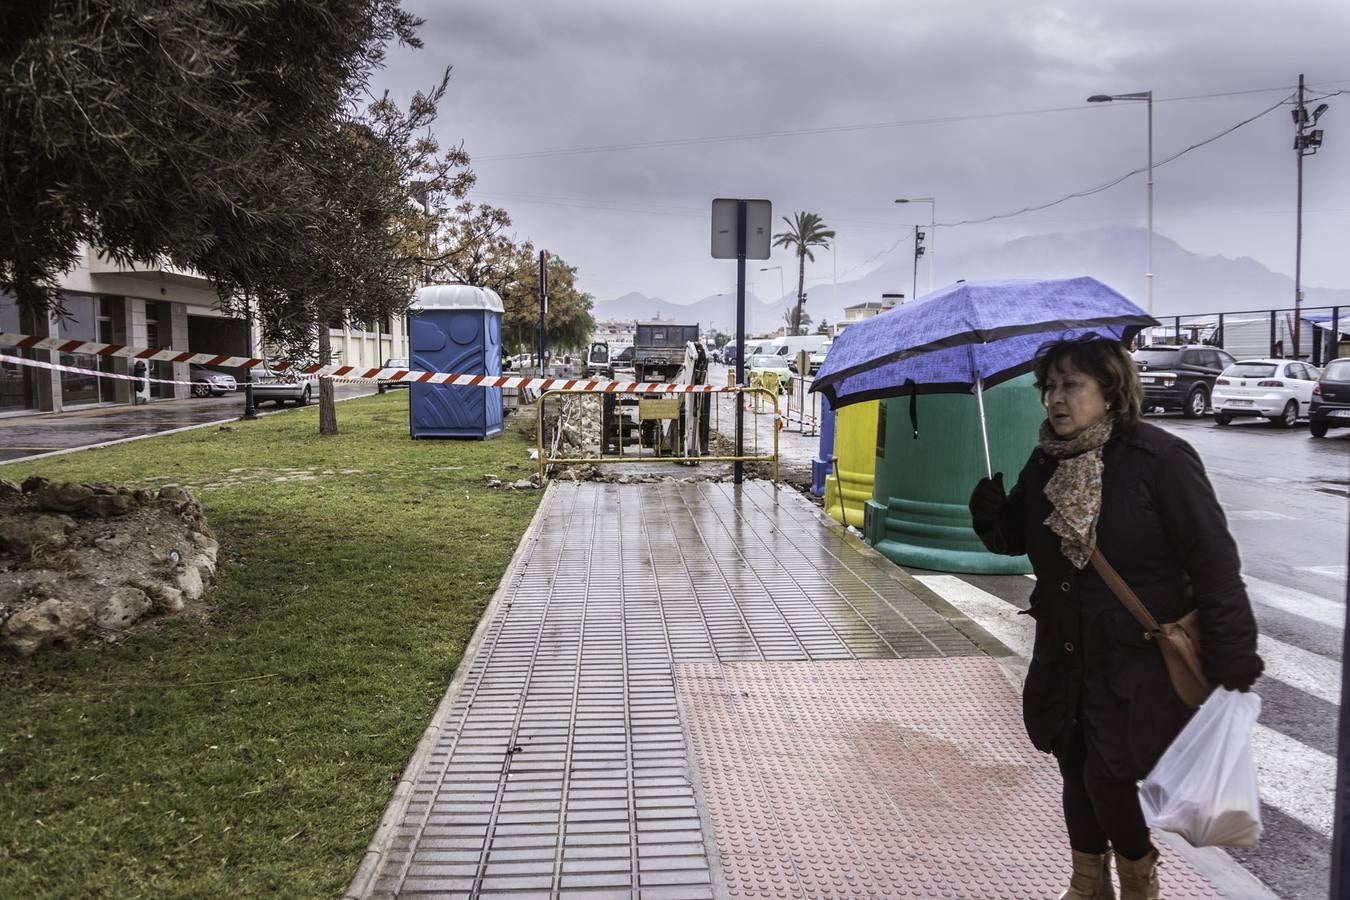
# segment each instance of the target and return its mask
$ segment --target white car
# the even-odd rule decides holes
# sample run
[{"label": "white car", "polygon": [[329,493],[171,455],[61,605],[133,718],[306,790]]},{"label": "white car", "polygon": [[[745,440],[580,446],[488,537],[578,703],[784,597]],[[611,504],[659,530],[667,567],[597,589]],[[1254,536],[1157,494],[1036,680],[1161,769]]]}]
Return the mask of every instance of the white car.
[{"label": "white car", "polygon": [[772,375],[777,377],[780,393],[785,392],[788,381],[792,378],[786,358],[775,354],[758,354],[749,357],[746,369],[746,376],[748,381],[753,384],[762,379],[764,375]]},{"label": "white car", "polygon": [[1312,401],[1313,391],[1320,373],[1315,367],[1295,360],[1275,359],[1246,359],[1227,367],[1216,380],[1211,400],[1216,425],[1227,425],[1239,416],[1260,416],[1287,428],[1295,425],[1299,417],[1308,415]]}]

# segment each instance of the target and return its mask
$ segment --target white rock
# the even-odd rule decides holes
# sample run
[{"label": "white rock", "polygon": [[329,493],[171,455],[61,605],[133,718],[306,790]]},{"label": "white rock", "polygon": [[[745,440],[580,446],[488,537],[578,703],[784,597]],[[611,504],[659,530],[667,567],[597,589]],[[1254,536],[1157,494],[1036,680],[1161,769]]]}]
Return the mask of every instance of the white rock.
[{"label": "white rock", "polygon": [[93,611],[87,603],[53,598],[46,600],[36,606],[13,613],[0,629],[0,645],[7,646],[25,656],[30,655],[48,644],[61,643],[73,643],[87,631],[93,619]]},{"label": "white rock", "polygon": [[145,592],[135,587],[124,586],[115,590],[110,595],[99,602],[95,612],[95,621],[99,627],[108,630],[123,630],[144,616],[152,607],[151,599]]},{"label": "white rock", "polygon": [[203,596],[204,588],[202,577],[196,566],[187,563],[175,578],[177,586],[187,600],[198,600]]}]

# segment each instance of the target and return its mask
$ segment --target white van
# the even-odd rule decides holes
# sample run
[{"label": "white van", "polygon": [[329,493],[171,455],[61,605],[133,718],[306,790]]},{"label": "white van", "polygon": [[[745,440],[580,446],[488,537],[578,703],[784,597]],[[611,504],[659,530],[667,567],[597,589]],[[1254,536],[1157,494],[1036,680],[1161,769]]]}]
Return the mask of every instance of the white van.
[{"label": "white van", "polygon": [[[790,336],[776,339],[769,348],[762,352],[774,354],[788,358],[789,365],[795,373],[797,356],[800,352],[804,351],[814,356],[826,345],[830,342],[831,338],[827,335],[804,335],[802,336]],[[819,366],[813,361],[813,369]]]}]

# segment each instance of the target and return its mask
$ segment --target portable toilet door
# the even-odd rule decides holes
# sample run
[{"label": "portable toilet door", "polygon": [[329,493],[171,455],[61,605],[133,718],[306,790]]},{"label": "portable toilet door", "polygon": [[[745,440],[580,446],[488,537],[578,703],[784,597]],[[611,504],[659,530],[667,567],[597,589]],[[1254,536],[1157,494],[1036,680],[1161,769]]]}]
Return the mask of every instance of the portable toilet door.
[{"label": "portable toilet door", "polygon": [[[501,319],[504,307],[498,295],[489,289],[463,285],[431,285],[419,289],[409,310],[410,368],[439,373],[501,375]],[[413,383],[410,387],[410,431],[412,439],[441,437],[483,439],[499,435],[502,429],[503,409],[501,388]]]}]

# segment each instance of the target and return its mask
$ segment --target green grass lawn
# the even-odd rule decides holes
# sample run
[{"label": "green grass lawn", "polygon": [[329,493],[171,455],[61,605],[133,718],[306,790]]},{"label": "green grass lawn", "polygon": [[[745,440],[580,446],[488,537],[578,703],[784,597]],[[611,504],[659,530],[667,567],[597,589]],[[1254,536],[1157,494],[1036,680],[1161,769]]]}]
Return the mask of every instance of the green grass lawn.
[{"label": "green grass lawn", "polygon": [[398,779],[540,499],[539,491],[495,492],[484,487],[484,472],[515,480],[533,473],[527,444],[511,426],[495,441],[410,441],[406,390],[339,403],[340,436],[320,438],[314,408],[237,424],[235,432],[206,429],[0,468],[0,477],[16,480],[38,473],[54,480],[111,481],[139,486],[184,485],[200,499],[221,546],[221,568],[210,594],[210,620],[174,619],[122,643],[20,659],[0,654],[0,896],[335,896],[351,877]]}]

